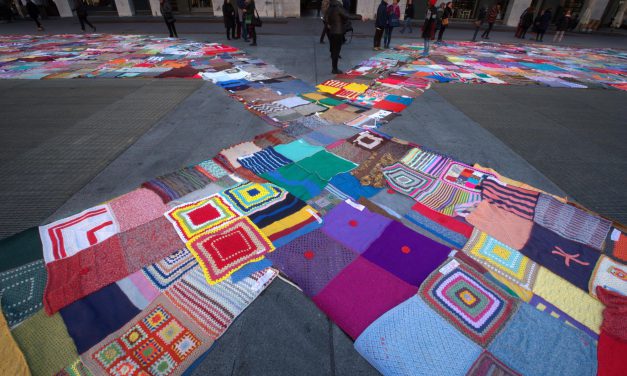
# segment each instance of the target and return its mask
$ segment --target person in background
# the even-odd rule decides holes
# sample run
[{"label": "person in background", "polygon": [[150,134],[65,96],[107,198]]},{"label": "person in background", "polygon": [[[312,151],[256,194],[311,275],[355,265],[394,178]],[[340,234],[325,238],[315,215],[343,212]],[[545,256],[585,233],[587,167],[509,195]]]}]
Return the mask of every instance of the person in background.
[{"label": "person in background", "polygon": [[407,1],[404,13],[404,21],[402,29],[399,32],[404,33],[406,28],[409,28],[409,33],[412,33],[412,29],[411,22],[414,17],[414,13],[413,0],[407,0]]},{"label": "person in background", "polygon": [[87,10],[86,6],[83,2],[82,0],[76,0],[75,2],[75,6],[73,10],[74,11],[75,11],[78,17],[81,28],[81,29],[84,33],[85,29],[85,24],[89,25],[94,33],[97,29],[91,24],[87,18]]},{"label": "person in background", "polygon": [[177,32],[175,26],[175,19],[173,13],[172,8],[168,0],[160,0],[160,10],[166,24],[168,28],[169,34],[171,38],[174,37],[178,38]]},{"label": "person in background", "polygon": [[384,31],[388,24],[388,15],[387,11],[388,3],[384,0],[382,0],[377,9],[375,20],[374,48],[374,50],[380,50],[381,39]]},{"label": "person in background", "polygon": [[255,14],[256,9],[254,0],[245,0],[246,5],[245,12],[246,19],[245,24],[248,29],[248,36],[252,39],[252,43],[250,43],[250,46],[257,46],[257,36],[254,22],[253,22],[256,16],[256,12]]},{"label": "person in background", "polygon": [[322,16],[323,27],[322,32],[320,38],[320,43],[324,45],[324,39],[326,35],[328,39],[328,29],[325,16],[330,4],[330,0],[322,0],[320,7],[321,12]]},{"label": "person in background", "polygon": [[533,23],[533,16],[535,9],[530,6],[521,14],[516,33],[514,37],[524,39],[527,31]]},{"label": "person in background", "polygon": [[436,30],[436,34],[440,29],[441,27],[441,22],[445,7],[446,6],[444,2],[441,2],[437,8],[436,27],[435,32]]},{"label": "person in background", "polygon": [[542,14],[537,17],[534,23],[534,27],[536,34],[535,40],[541,42],[543,41],[543,37],[547,30],[552,17],[552,13],[550,8],[543,10]]},{"label": "person in background", "polygon": [[233,9],[234,9],[234,20],[235,26],[234,24],[235,32],[235,37],[232,39],[239,39],[241,36],[241,29],[242,25],[239,13],[238,5],[237,4],[237,0],[229,0]]},{"label": "person in background", "polygon": [[28,0],[26,4],[26,8],[27,12],[29,15],[35,22],[37,26],[37,30],[39,31],[43,31],[44,29],[38,19],[39,17],[39,10],[37,6],[31,1],[33,0]]},{"label": "person in background", "polygon": [[487,16],[488,27],[484,32],[482,35],[483,40],[484,39],[490,39],[489,36],[490,33],[497,18],[500,13],[501,9],[501,7],[500,3],[496,3],[498,4],[493,5],[490,9]]},{"label": "person in background", "polygon": [[426,58],[429,54],[430,48],[430,44],[431,40],[435,38],[435,30],[437,19],[437,9],[435,5],[436,0],[429,0],[428,6],[426,11],[425,16],[424,22],[422,28],[422,37],[424,41],[424,48],[422,56]]},{"label": "person in background", "polygon": [[226,35],[228,40],[231,40],[231,35],[234,40],[235,38],[235,23],[236,15],[235,10],[232,4],[228,0],[224,0],[223,7],[222,7],[224,23],[226,30]]},{"label": "person in background", "polygon": [[240,20],[241,28],[242,32],[241,36],[244,40],[245,42],[249,42],[248,35],[248,29],[245,23],[246,13],[246,1],[244,0],[237,0],[238,12],[238,16]]},{"label": "person in background", "polygon": [[487,16],[487,12],[486,8],[483,6],[479,9],[477,17],[474,23],[475,23],[475,29],[474,34],[472,40],[473,42],[476,41],[476,37],[482,25],[485,21]]},{"label": "person in background", "polygon": [[328,27],[328,35],[330,46],[332,65],[332,74],[339,74],[344,73],[338,69],[338,60],[340,56],[341,48],[344,40],[345,28],[349,20],[359,20],[363,17],[359,15],[352,15],[347,12],[339,0],[331,0],[329,7],[325,15],[325,20]]},{"label": "person in background", "polygon": [[350,13],[351,1],[352,0],[342,0],[342,4],[344,9],[348,12]]},{"label": "person in background", "polygon": [[441,24],[436,43],[442,43],[442,39],[444,32],[449,24],[450,20],[450,18],[452,18],[453,11],[452,6],[452,2],[447,2],[446,6],[442,15],[441,22]]},{"label": "person in background", "polygon": [[385,29],[384,40],[384,47],[389,50],[390,47],[391,37],[394,27],[400,26],[400,8],[398,5],[398,0],[393,0],[393,3],[388,6],[387,9],[388,19],[388,23]]},{"label": "person in background", "polygon": [[567,10],[557,22],[556,25],[556,33],[554,37],[553,42],[561,42],[565,33],[569,26],[571,21],[571,11]]}]

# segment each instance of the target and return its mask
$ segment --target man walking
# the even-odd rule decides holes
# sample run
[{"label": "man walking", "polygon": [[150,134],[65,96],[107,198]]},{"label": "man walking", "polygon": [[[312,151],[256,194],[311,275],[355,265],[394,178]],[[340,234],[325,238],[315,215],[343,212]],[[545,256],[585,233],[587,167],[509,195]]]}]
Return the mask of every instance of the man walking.
[{"label": "man walking", "polygon": [[320,11],[322,15],[323,28],[322,31],[320,38],[320,43],[324,45],[324,39],[326,35],[328,39],[329,38],[328,33],[328,29],[325,17],[326,14],[330,4],[330,0],[322,0],[320,8]]},{"label": "man walking", "polygon": [[411,22],[414,17],[414,12],[413,1],[411,0],[407,0],[407,1],[404,13],[404,21],[402,29],[399,32],[404,33],[406,28],[409,28],[409,33],[412,33],[412,29]]},{"label": "man walking", "polygon": [[475,29],[474,34],[472,40],[473,42],[476,41],[476,37],[481,27],[485,20],[487,15],[487,11],[485,7],[482,6],[479,11],[477,17],[475,21]]},{"label": "man walking", "polygon": [[362,19],[362,16],[349,14],[344,8],[342,3],[338,0],[331,0],[329,7],[325,15],[325,19],[328,29],[328,36],[330,44],[330,48],[332,63],[332,74],[340,74],[344,73],[338,69],[338,62],[345,32],[345,26],[348,20],[358,20]]},{"label": "man walking", "polygon": [[34,20],[37,26],[37,30],[39,31],[43,31],[44,29],[38,19],[40,14],[37,5],[36,5],[31,1],[33,0],[28,0],[26,4],[27,13],[28,13],[30,17]]},{"label": "man walking", "polygon": [[497,18],[500,13],[501,9],[501,7],[500,3],[496,3],[498,4],[493,5],[490,9],[487,16],[488,27],[484,32],[482,35],[483,40],[484,39],[490,39],[489,36],[490,33]]},{"label": "man walking", "polygon": [[85,5],[82,0],[76,0],[74,11],[75,11],[78,17],[82,31],[85,32],[85,24],[89,25],[94,33],[97,29],[91,24],[87,18],[87,9]]}]

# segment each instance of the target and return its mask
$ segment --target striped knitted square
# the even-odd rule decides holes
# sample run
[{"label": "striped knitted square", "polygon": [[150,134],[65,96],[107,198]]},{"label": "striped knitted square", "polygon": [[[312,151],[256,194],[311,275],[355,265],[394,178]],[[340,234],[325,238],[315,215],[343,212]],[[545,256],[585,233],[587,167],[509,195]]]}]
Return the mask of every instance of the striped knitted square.
[{"label": "striped knitted square", "polygon": [[142,272],[146,277],[155,287],[161,291],[163,291],[177,281],[198,264],[193,255],[186,249],[182,249],[158,262],[143,268]]},{"label": "striped knitted square", "polygon": [[420,287],[419,294],[430,306],[472,340],[484,347],[488,345],[502,328],[513,312],[516,305],[514,300],[498,287],[487,280],[472,268],[455,259],[446,262],[443,267],[433,272]]},{"label": "striped knitted square", "polygon": [[266,172],[274,170],[293,162],[293,161],[276,152],[273,147],[268,147],[259,152],[249,155],[243,156],[238,158],[239,163],[244,167],[259,175]]},{"label": "striped knitted square", "polygon": [[495,179],[489,178],[482,181],[480,185],[481,193],[481,198],[500,208],[510,212],[528,220],[532,220],[533,218],[539,195],[537,192],[499,182]]},{"label": "striped knitted square", "polygon": [[568,239],[585,244],[598,250],[602,250],[606,237],[610,230],[611,222],[603,218],[591,214],[585,211],[559,201],[548,195],[544,194],[540,194],[535,210],[534,221],[543,226]]},{"label": "striped knitted square", "polygon": [[208,283],[215,284],[229,277],[232,273],[248,263],[262,259],[265,254],[274,250],[274,246],[246,216],[234,220],[214,229],[205,231],[187,242],[187,247],[194,255],[204,272]]},{"label": "striped knitted square", "polygon": [[436,153],[423,150],[419,148],[411,148],[401,160],[402,163],[413,169],[421,172],[435,178],[440,177],[444,170],[452,160],[449,158]]},{"label": "striped knitted square", "polygon": [[419,193],[429,188],[434,181],[434,179],[426,175],[423,175],[415,171],[400,163],[396,163],[394,164],[383,168],[382,170],[388,184],[397,191],[413,198],[417,197]]},{"label": "striped knitted square", "polygon": [[202,188],[211,183],[213,180],[200,170],[193,167],[186,167],[177,171],[155,178],[143,183],[142,187],[149,189],[158,194],[162,199],[166,203],[183,196],[194,191]]},{"label": "striped knitted square", "polygon": [[415,198],[415,200],[436,211],[451,216],[456,216],[456,208],[460,205],[465,205],[475,203],[481,200],[480,194],[462,190],[446,182],[439,180],[437,180],[425,190],[419,193]]},{"label": "striped knitted square", "polygon": [[485,233],[475,229],[471,237],[462,250],[482,265],[491,272],[499,275],[523,287],[528,290],[532,289],[539,267],[537,264],[516,250],[502,243]]},{"label": "striped knitted square", "polygon": [[166,212],[165,216],[175,229],[183,241],[187,241],[197,234],[220,225],[239,216],[238,212],[223,198],[216,194],[205,199],[180,205],[173,208]]}]

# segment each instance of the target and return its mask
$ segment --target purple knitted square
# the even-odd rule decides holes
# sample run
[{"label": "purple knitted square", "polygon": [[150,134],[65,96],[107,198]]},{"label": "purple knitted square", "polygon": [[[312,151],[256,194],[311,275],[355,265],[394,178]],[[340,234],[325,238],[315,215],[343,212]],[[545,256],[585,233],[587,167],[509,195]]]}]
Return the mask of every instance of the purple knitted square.
[{"label": "purple knitted square", "polygon": [[360,256],[343,270],[323,289],[313,299],[314,303],[354,340],[374,321],[386,312],[417,293],[418,288],[410,285]]},{"label": "purple knitted square", "polygon": [[438,267],[447,257],[450,252],[450,248],[418,233],[398,222],[394,221],[385,229],[379,238],[372,243],[362,256],[412,285],[418,287],[430,273]]},{"label": "purple knitted square", "polygon": [[317,229],[297,238],[266,256],[273,262],[274,266],[278,268],[303,289],[304,293],[310,297],[316,294],[328,284],[339,272],[356,258],[356,254]]},{"label": "purple knitted square", "polygon": [[324,217],[324,223],[322,229],[326,234],[358,253],[363,253],[381,234],[384,230],[392,221],[388,218],[372,212],[365,208],[362,210],[357,209],[345,202],[341,202]]}]

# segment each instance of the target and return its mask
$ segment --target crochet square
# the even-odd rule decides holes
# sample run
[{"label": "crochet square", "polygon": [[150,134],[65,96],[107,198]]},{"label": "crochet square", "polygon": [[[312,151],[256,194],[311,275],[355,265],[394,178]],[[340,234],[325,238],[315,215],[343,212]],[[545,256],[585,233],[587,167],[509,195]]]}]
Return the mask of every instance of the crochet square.
[{"label": "crochet square", "polygon": [[179,279],[198,264],[194,256],[186,249],[182,249],[167,257],[162,260],[151,265],[143,268],[142,272],[146,277],[158,290],[163,291]]},{"label": "crochet square", "polygon": [[442,178],[443,180],[460,188],[472,191],[478,191],[477,187],[482,180],[487,176],[487,174],[460,163],[451,161],[444,171]]},{"label": "crochet square", "polygon": [[367,151],[374,151],[379,149],[383,147],[388,141],[383,137],[379,136],[367,131],[363,131],[352,137],[346,140],[349,142],[358,147]]},{"label": "crochet square", "polygon": [[144,367],[148,367],[164,350],[153,338],[149,338],[149,339],[143,342],[138,348],[133,351],[133,355],[140,365]]},{"label": "crochet square", "polygon": [[75,215],[38,227],[43,248],[44,259],[47,263],[69,257],[118,233],[119,229],[118,223],[108,205],[98,205]]},{"label": "crochet square", "polygon": [[114,376],[121,376],[132,375],[136,373],[141,367],[133,360],[129,356],[118,363],[110,369],[110,374]]},{"label": "crochet square", "polygon": [[163,308],[157,307],[154,311],[147,315],[143,320],[143,322],[148,329],[152,332],[154,332],[168,320],[170,316]]},{"label": "crochet square", "polygon": [[137,326],[132,327],[129,331],[120,338],[121,342],[123,343],[126,349],[132,349],[147,338],[147,335],[140,325],[135,325]]},{"label": "crochet square", "polygon": [[627,265],[618,262],[606,256],[601,255],[590,280],[590,285],[589,290],[592,295],[596,296],[596,288],[601,287],[618,293],[627,297]]},{"label": "crochet square", "polygon": [[531,290],[535,281],[539,267],[536,263],[531,260],[518,251],[502,243],[483,232],[479,231],[475,229],[471,237],[462,250],[489,270],[523,287],[528,290]]},{"label": "crochet square", "polygon": [[277,152],[272,146],[250,155],[243,156],[238,158],[238,162],[244,167],[248,169],[257,175],[260,175],[266,172],[275,170],[283,166],[294,162]]},{"label": "crochet square", "polygon": [[95,355],[95,359],[100,362],[103,367],[107,368],[117,360],[124,356],[125,353],[117,342],[113,342],[103,348]]},{"label": "crochet square", "polygon": [[363,254],[365,258],[413,286],[418,287],[430,273],[444,261],[448,256],[450,248],[414,231],[397,221],[392,221],[383,231],[379,237],[371,244]]},{"label": "crochet square", "polygon": [[194,235],[217,226],[239,216],[237,212],[227,203],[225,199],[218,195],[214,195],[206,199],[190,203],[180,205],[168,211],[165,216],[172,224],[183,241],[191,239]]},{"label": "crochet square", "polygon": [[204,272],[208,283],[215,284],[229,277],[232,273],[248,263],[262,259],[266,253],[270,252],[275,249],[272,244],[247,217],[242,217],[217,228],[202,233],[187,242],[187,247],[194,255]]},{"label": "crochet square", "polygon": [[222,192],[223,196],[238,210],[244,215],[247,215],[263,209],[267,207],[277,200],[284,196],[288,192],[272,184],[266,183],[254,183],[244,183],[233,188],[228,189]]},{"label": "crochet square", "polygon": [[434,179],[416,172],[400,163],[396,163],[394,164],[383,168],[382,170],[388,184],[395,190],[413,198],[417,197],[419,193],[425,190],[433,183]]},{"label": "crochet square", "polygon": [[514,371],[488,351],[484,351],[476,360],[466,375],[473,376],[489,376],[493,375],[506,376],[520,376],[520,374]]},{"label": "crochet square", "polygon": [[328,236],[320,230],[314,230],[286,244],[267,256],[274,264],[302,289],[305,294],[310,297],[315,295],[321,290],[343,269],[358,256],[350,250]]},{"label": "crochet square", "polygon": [[157,334],[162,341],[167,344],[170,344],[180,333],[184,331],[184,328],[174,318],[169,323],[164,326]]},{"label": "crochet square", "polygon": [[400,161],[412,169],[419,171],[431,177],[436,178],[440,177],[445,169],[452,160],[449,158],[436,153],[430,152],[417,148],[414,148],[406,153]]},{"label": "crochet square", "polygon": [[427,303],[468,337],[482,346],[487,346],[501,329],[510,316],[515,307],[515,301],[499,288],[488,281],[470,267],[453,258],[441,268],[433,272],[420,287],[420,294]]},{"label": "crochet square", "polygon": [[390,273],[360,256],[345,268],[322,289],[313,299],[314,303],[354,340],[374,321],[384,313],[407,299],[416,293],[417,288],[408,284]]},{"label": "crochet square", "polygon": [[173,371],[177,365],[175,361],[173,360],[171,355],[166,353],[157,361],[150,367],[151,374],[155,376],[163,376],[170,375]]}]

